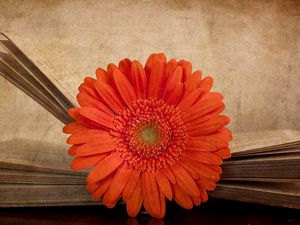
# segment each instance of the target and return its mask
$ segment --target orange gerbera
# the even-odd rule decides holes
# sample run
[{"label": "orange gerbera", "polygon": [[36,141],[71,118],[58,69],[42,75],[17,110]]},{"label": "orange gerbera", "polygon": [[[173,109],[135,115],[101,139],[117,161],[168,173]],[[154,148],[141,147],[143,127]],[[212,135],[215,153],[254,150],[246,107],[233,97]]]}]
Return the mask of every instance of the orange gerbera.
[{"label": "orange gerbera", "polygon": [[76,121],[64,126],[64,132],[71,135],[66,142],[72,145],[67,153],[76,157],[73,161],[71,167],[79,170],[93,167],[87,178],[88,189],[97,201],[101,198],[106,207],[114,207],[118,200],[122,198],[126,203],[127,211],[130,216],[136,216],[142,205],[151,216],[161,218],[165,215],[166,199],[170,200],[174,199],[181,207],[189,209],[206,201],[208,197],[207,192],[215,189],[216,183],[220,178],[222,160],[231,156],[228,143],[231,139],[231,132],[225,127],[229,122],[229,117],[219,115],[224,109],[223,96],[216,92],[210,92],[213,81],[209,76],[203,79],[200,71],[192,72],[192,66],[190,62],[182,60],[178,62],[173,59],[167,62],[165,54],[151,54],[144,68],[139,61],[126,59],[120,61],[119,66],[110,63],[106,71],[100,68],[96,70],[96,79],[87,76],[79,89],[77,99],[81,107],[69,109],[69,114]]}]

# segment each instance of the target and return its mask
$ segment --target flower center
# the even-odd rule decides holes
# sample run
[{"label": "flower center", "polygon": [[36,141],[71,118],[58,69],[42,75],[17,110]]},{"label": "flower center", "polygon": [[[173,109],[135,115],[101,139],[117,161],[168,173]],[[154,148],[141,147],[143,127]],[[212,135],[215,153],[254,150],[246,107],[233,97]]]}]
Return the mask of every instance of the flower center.
[{"label": "flower center", "polygon": [[141,131],[141,134],[140,134],[143,141],[148,144],[152,144],[152,143],[157,141],[158,139],[157,129],[153,126],[150,126]]},{"label": "flower center", "polygon": [[116,150],[127,163],[130,167],[138,169],[142,171],[153,171],[164,168],[178,160],[181,155],[181,152],[184,150],[187,137],[185,130],[185,126],[181,119],[181,113],[176,107],[166,104],[163,100],[145,99],[141,99],[134,101],[130,107],[123,110],[115,117],[114,121],[115,129],[111,131],[111,133],[116,144]]}]

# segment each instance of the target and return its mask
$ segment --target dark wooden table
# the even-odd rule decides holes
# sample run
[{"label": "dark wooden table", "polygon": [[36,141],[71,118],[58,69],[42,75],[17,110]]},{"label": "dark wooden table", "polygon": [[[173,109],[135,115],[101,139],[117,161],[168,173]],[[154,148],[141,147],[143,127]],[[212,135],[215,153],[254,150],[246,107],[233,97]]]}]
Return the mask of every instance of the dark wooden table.
[{"label": "dark wooden table", "polygon": [[127,218],[124,205],[120,205],[113,209],[107,209],[101,206],[77,207],[59,207],[37,208],[18,208],[0,209],[0,225],[18,225],[22,224],[29,225],[114,225],[169,225],[173,224],[184,225],[247,225],[282,225],[286,224],[295,225],[300,225],[300,210],[282,208],[243,203],[221,200],[210,199],[209,202],[202,205],[191,210],[185,210],[180,208],[174,204],[169,204],[167,210],[167,214],[164,220],[153,219],[145,213],[141,213],[137,218]]}]

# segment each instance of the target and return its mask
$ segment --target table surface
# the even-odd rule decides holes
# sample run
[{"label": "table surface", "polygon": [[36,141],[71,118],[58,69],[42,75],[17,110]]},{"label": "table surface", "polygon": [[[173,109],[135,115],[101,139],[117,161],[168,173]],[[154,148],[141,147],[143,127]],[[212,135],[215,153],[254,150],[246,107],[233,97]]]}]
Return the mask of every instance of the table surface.
[{"label": "table surface", "polygon": [[185,210],[172,203],[167,205],[167,213],[164,220],[158,220],[152,218],[144,212],[138,215],[137,218],[130,218],[126,215],[126,211],[124,205],[120,205],[113,209],[107,209],[103,206],[71,207],[66,207],[12,208],[0,209],[0,225],[18,225],[22,224],[31,225],[87,225],[137,225],[169,225],[173,224],[184,225],[216,225],[220,224],[225,225],[232,225],[237,224],[244,225],[282,225],[286,224],[293,225],[300,225],[300,210],[274,207],[228,201],[222,200],[210,199],[209,202],[205,203],[198,207],[194,207],[193,210]]}]

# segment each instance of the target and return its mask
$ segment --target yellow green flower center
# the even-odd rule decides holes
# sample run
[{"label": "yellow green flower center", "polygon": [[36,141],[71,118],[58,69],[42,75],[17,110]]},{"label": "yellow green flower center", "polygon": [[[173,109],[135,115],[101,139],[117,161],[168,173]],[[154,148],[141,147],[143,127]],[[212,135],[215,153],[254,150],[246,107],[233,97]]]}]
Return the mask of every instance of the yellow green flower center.
[{"label": "yellow green flower center", "polygon": [[156,126],[151,125],[150,126],[141,131],[141,137],[143,141],[149,144],[151,144],[157,141],[158,141],[158,130],[154,127]]}]

